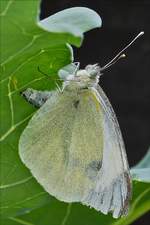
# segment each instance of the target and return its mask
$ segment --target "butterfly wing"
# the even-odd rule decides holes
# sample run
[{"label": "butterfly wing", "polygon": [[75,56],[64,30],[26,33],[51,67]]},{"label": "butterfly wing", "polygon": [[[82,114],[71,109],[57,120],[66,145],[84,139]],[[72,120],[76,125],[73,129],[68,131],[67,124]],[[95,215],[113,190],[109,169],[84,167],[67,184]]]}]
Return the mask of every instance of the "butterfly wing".
[{"label": "butterfly wing", "polygon": [[103,91],[99,85],[97,89],[93,89],[93,91],[97,97],[102,109],[102,111],[104,122],[104,137],[103,156],[102,165],[98,175],[96,179],[95,189],[91,190],[91,191],[86,197],[83,201],[85,204],[89,205],[94,208],[101,211],[105,214],[109,212],[113,212],[113,217],[117,218],[122,215],[126,214],[128,210],[130,197],[131,197],[131,182],[129,168],[128,164],[124,145],[121,133],[116,116],[108,99]]},{"label": "butterfly wing", "polygon": [[87,90],[80,94],[64,91],[63,94],[58,93],[54,93],[34,115],[20,137],[19,146],[19,153],[22,160],[40,184],[44,187],[46,191],[60,200],[68,202],[82,202],[83,197],[93,189],[97,174],[101,166],[102,159],[103,139],[103,119],[99,103],[95,99],[91,91]]},{"label": "butterfly wing", "polygon": [[63,94],[54,93],[52,97],[40,108],[32,118],[22,134],[19,143],[19,153],[22,160],[40,184],[44,187],[46,191],[60,200],[68,202],[81,202],[105,213],[113,210],[113,216],[117,217],[125,212],[128,207],[130,188],[130,180],[129,171],[125,154],[124,146],[114,113],[109,103],[102,90],[90,89],[92,90],[84,90],[79,94],[70,92],[70,93],[64,91]]}]

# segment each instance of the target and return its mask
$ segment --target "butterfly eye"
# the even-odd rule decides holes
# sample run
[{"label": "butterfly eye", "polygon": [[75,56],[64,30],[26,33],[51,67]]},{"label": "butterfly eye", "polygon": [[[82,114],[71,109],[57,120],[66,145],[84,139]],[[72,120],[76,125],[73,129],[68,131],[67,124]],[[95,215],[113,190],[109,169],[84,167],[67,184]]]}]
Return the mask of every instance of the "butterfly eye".
[{"label": "butterfly eye", "polygon": [[91,78],[95,78],[98,74],[100,69],[98,65],[96,64],[92,65],[87,65],[85,69],[86,69],[86,70],[90,76]]},{"label": "butterfly eye", "polygon": [[97,73],[97,71],[93,70],[94,71],[90,71],[90,73],[89,73],[91,78],[92,78],[96,77]]}]

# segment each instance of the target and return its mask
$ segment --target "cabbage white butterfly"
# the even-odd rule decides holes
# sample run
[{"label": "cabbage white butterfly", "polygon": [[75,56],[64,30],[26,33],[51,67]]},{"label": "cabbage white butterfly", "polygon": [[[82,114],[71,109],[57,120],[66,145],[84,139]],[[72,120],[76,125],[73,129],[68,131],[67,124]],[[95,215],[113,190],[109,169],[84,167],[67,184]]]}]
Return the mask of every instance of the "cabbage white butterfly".
[{"label": "cabbage white butterfly", "polygon": [[105,214],[112,212],[114,219],[127,214],[129,206],[129,201],[131,197],[131,179],[123,141],[121,133],[115,114],[109,101],[101,88],[98,84],[101,72],[113,64],[119,59],[125,55],[121,53],[134,42],[144,32],[142,32],[135,38],[113,59],[101,69],[97,64],[92,65],[88,65],[82,70],[79,69],[79,65],[73,64],[65,70],[60,71],[59,76],[64,79],[62,91],[37,91],[30,88],[23,92],[24,97],[31,103],[40,108],[34,115],[21,135],[19,142],[19,152],[21,159],[30,170],[33,175],[46,191],[61,201],[70,202],[80,202],[97,210]]}]

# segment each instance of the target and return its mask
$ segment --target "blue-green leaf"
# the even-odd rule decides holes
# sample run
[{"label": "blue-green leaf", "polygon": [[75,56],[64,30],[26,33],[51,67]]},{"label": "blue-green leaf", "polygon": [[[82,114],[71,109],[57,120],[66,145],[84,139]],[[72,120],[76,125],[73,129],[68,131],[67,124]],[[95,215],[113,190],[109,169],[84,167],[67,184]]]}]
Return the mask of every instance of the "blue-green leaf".
[{"label": "blue-green leaf", "polygon": [[135,166],[131,169],[131,172],[133,180],[141,181],[150,183],[150,150],[148,150],[148,151],[144,158]]}]

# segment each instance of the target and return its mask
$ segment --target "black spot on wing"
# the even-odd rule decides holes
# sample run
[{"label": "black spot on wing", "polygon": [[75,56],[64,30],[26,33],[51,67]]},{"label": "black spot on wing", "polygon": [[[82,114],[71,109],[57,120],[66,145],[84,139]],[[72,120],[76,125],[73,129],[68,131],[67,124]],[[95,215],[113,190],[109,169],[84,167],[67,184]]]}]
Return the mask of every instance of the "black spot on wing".
[{"label": "black spot on wing", "polygon": [[78,100],[77,100],[73,102],[74,107],[77,109],[80,101]]},{"label": "black spot on wing", "polygon": [[97,160],[94,161],[91,162],[91,164],[90,162],[86,168],[86,172],[88,176],[91,180],[94,179],[95,179],[96,175],[97,177],[98,172],[101,168],[102,162]]},{"label": "black spot on wing", "polygon": [[92,161],[89,165],[90,168],[96,171],[99,171],[101,167],[102,163],[103,162],[99,161],[95,160],[96,161]]}]

